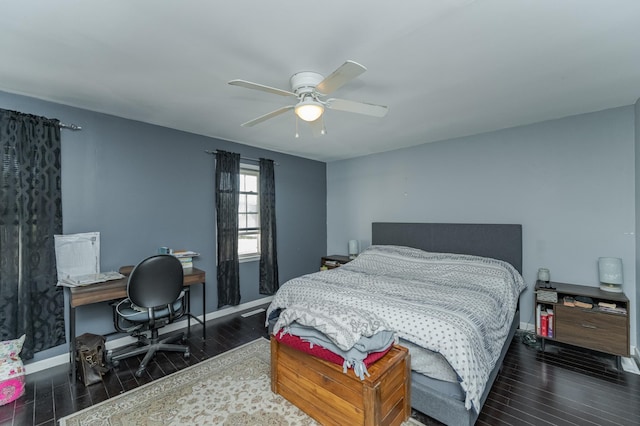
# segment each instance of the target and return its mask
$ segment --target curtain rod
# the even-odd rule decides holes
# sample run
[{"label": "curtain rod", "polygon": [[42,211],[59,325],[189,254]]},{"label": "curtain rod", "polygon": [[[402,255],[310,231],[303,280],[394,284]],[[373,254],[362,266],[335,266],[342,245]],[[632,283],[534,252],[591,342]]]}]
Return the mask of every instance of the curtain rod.
[{"label": "curtain rod", "polygon": [[[259,162],[260,160],[258,159],[241,156],[241,159],[249,161]],[[208,150],[203,151],[208,154],[215,155],[217,154],[217,150],[212,150],[214,151]],[[279,163],[275,162],[273,164],[279,166]]]},{"label": "curtain rod", "polygon": [[83,130],[81,129],[83,128],[75,124],[67,124],[60,122],[59,123],[59,128],[64,129],[69,129],[75,131]]}]

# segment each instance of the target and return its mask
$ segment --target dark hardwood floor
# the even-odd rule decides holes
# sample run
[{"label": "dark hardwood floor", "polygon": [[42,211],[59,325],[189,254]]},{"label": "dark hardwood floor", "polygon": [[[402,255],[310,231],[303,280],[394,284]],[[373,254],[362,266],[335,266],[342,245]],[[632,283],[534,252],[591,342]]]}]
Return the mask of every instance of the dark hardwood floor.
[{"label": "dark hardwood floor", "polygon": [[[640,376],[615,370],[615,359],[564,346],[547,344],[545,353],[524,343],[520,336],[516,336],[507,355],[502,372],[498,377],[478,420],[479,425],[640,425]],[[79,383],[70,383],[66,366],[57,367],[27,376],[26,394],[16,402],[0,407],[0,425],[55,425],[60,418],[77,411],[253,340],[267,335],[264,325],[265,312],[243,318],[239,314],[207,321],[207,339],[203,342],[201,326],[192,327],[190,340],[191,358],[186,360],[178,353],[159,353],[140,379],[134,375],[139,359],[135,358],[122,361],[121,365],[106,376],[104,382],[85,387]],[[441,424],[415,411],[411,415],[427,425]]]}]

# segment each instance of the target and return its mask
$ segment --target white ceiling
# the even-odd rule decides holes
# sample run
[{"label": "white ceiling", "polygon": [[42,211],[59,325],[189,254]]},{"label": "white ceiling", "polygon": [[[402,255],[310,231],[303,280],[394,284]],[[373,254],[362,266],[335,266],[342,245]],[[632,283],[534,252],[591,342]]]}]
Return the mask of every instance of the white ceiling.
[{"label": "white ceiling", "polygon": [[[0,90],[305,157],[327,162],[634,103],[640,96],[640,0],[452,0],[358,1],[250,0],[217,1],[203,0],[120,0],[98,1],[76,0],[34,0],[4,2],[0,11]],[[333,110],[325,111],[326,135],[315,138],[302,121],[299,140],[294,137],[296,122],[292,111],[248,129],[239,124],[292,103],[295,99],[228,85],[228,80],[241,79],[289,90],[289,76],[300,71],[315,71],[327,76],[348,58],[368,67],[368,71],[333,93],[333,97],[389,105],[387,117],[377,118]]]}]

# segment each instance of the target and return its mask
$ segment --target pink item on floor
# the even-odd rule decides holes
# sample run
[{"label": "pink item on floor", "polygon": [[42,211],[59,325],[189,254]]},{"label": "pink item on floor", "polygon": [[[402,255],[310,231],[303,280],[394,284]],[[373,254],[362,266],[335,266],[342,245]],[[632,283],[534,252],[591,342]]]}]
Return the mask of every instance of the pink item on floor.
[{"label": "pink item on floor", "polygon": [[0,406],[7,404],[19,398],[24,394],[25,372],[23,364],[19,354],[22,348],[25,338],[25,334],[18,339],[0,342]]}]

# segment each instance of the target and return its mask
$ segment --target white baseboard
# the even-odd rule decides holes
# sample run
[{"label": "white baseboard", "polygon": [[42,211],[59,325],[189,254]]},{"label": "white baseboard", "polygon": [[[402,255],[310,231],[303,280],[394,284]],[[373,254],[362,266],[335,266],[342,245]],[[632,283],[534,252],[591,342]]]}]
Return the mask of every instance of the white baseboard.
[{"label": "white baseboard", "polygon": [[631,356],[631,357],[634,361],[636,364],[636,366],[640,366],[640,349],[637,347],[632,347]]},{"label": "white baseboard", "polygon": [[[235,306],[226,308],[205,314],[207,321],[229,315],[271,302],[274,296],[269,296],[260,299]],[[67,364],[70,362],[69,353],[62,354],[31,363],[25,364],[25,371],[27,375],[60,365]],[[106,349],[112,349],[131,344],[136,342],[136,339],[130,336],[125,336],[120,338],[112,340],[106,342]],[[187,318],[186,319],[170,324],[160,329],[160,334],[164,334],[183,329],[187,327]],[[202,321],[204,317],[201,315],[196,317]]]},{"label": "white baseboard", "polygon": [[520,322],[519,327],[521,330],[526,331],[535,331],[535,327],[534,324],[530,323]]},{"label": "white baseboard", "polygon": [[623,357],[621,359],[621,363],[624,371],[627,372],[634,373],[632,374],[640,375],[640,370],[634,358],[633,357],[629,358]]}]

